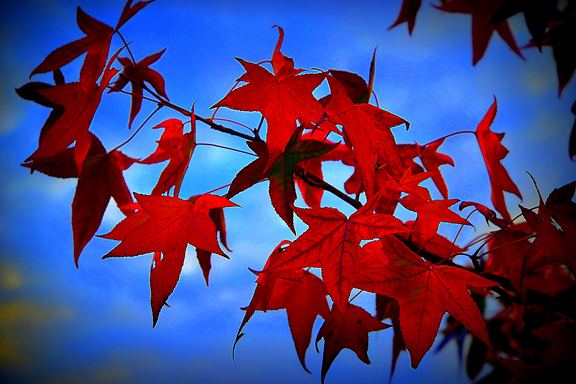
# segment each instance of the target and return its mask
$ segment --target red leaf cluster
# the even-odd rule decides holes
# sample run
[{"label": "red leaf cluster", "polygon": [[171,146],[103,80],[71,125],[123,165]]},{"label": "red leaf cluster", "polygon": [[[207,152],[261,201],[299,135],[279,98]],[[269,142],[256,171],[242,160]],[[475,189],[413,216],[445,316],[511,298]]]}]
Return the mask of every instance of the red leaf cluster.
[{"label": "red leaf cluster", "polygon": [[[342,349],[352,349],[361,361],[368,364],[368,334],[391,327],[381,320],[391,318],[394,338],[391,378],[399,354],[406,349],[416,369],[438,336],[443,316],[449,314],[441,348],[454,338],[463,349],[465,335],[472,337],[467,360],[467,374],[474,380],[486,362],[494,367],[492,378],[523,380],[531,371],[539,379],[552,370],[566,371],[575,358],[574,348],[562,342],[563,337],[574,341],[576,249],[576,181],[555,190],[535,209],[519,207],[524,222],[515,222],[508,210],[503,191],[522,196],[502,164],[509,151],[502,143],[504,136],[490,130],[496,116],[496,99],[476,128],[474,133],[489,174],[494,210],[471,200],[462,202],[460,208],[472,207],[499,229],[461,247],[439,233],[440,224],[472,225],[450,208],[460,200],[451,198],[440,166],[456,164],[451,157],[437,151],[450,135],[425,144],[396,142],[392,129],[409,121],[368,102],[374,89],[375,55],[371,63],[368,83],[358,74],[337,70],[307,73],[281,52],[284,35],[282,27],[271,60],[257,64],[237,58],[245,71],[237,80],[246,83],[230,92],[212,107],[259,112],[267,124],[251,129],[252,136],[221,125],[169,102],[162,74],[149,67],[164,54],[164,49],[137,62],[132,57],[108,56],[110,43],[119,28],[150,2],[126,3],[115,29],[78,10],[78,25],[86,36],[54,50],[31,74],[54,72],[54,85],[33,81],[16,90],[21,97],[52,109],[40,133],[39,147],[22,165],[54,177],[79,179],[72,205],[72,225],[75,262],[98,230],[111,197],[126,217],[103,237],[121,242],[102,258],[153,254],[150,279],[153,326],[179,281],[189,244],[196,248],[196,257],[208,286],[212,253],[228,258],[220,246],[228,249],[223,208],[238,206],[229,199],[263,181],[269,181],[269,199],[275,211],[297,237],[292,241],[283,241],[269,256],[256,281],[256,287],[239,329],[234,347],[255,312],[285,309],[297,356],[306,371],[305,357],[318,316],[323,319],[315,342],[324,341],[321,375],[322,382]],[[122,93],[129,82],[132,88],[129,127],[141,109],[144,99],[182,114],[186,119],[169,118],[151,127],[164,129],[153,153],[138,161],[118,151],[144,127],[155,111],[129,139],[108,152],[90,128],[105,89]],[[553,16],[538,17],[530,6],[503,0],[484,1],[454,0],[442,2],[441,11],[472,14],[474,63],[481,58],[495,30],[520,55],[506,20],[516,10],[524,12],[537,46],[552,44],[558,63],[563,62],[567,32],[543,31],[540,26]],[[257,157],[240,169],[229,185],[183,199],[178,196],[190,187],[184,183],[185,175],[204,165],[192,153],[200,145],[211,145]],[[150,194],[135,193],[134,203],[122,173],[135,163],[143,167],[167,161]],[[220,132],[243,138],[252,152],[196,141],[197,120]],[[326,182],[321,165],[327,160],[355,168],[351,177],[340,187]],[[407,21],[411,34],[421,1],[405,0],[394,26]],[[86,52],[78,82],[65,83],[60,68]],[[375,295],[376,315],[352,303],[355,292]],[[349,216],[322,202],[326,191],[355,208]],[[498,300],[503,311],[491,319],[483,313],[488,300]],[[404,222],[394,216],[398,204],[415,214],[415,220]],[[427,186],[419,185],[430,178],[443,199],[434,200]],[[331,93],[318,99],[313,93],[325,80]],[[294,213],[309,229],[297,235]],[[299,207],[296,184],[308,209]],[[561,85],[570,69],[563,64]],[[213,193],[228,186],[226,197]],[[123,67],[122,71],[111,68],[116,59]],[[466,256],[472,263],[462,263],[455,256]],[[258,134],[265,128],[266,141]]]}]

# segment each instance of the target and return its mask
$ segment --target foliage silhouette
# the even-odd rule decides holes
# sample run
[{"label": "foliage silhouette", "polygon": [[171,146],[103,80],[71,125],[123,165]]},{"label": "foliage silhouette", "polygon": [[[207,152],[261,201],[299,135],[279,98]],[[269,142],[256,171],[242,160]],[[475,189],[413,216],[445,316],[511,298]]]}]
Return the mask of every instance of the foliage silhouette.
[{"label": "foliage silhouette", "polygon": [[[278,25],[279,39],[270,59],[256,64],[237,58],[245,71],[231,91],[213,105],[214,113],[209,119],[172,103],[166,93],[163,75],[149,67],[163,56],[163,50],[136,62],[127,44],[109,57],[110,40],[117,35],[126,42],[118,29],[152,2],[128,0],[114,29],[78,9],[77,23],[86,36],[53,50],[30,74],[54,72],[54,84],[31,82],[16,90],[20,97],[53,109],[40,132],[39,147],[22,165],[54,177],[79,178],[71,210],[75,264],[98,228],[111,196],[125,216],[105,238],[121,242],[102,258],[134,256],[153,253],[150,279],[153,326],[178,282],[189,243],[194,246],[207,286],[213,253],[229,258],[220,245],[227,249],[224,209],[238,206],[230,199],[260,182],[268,181],[271,205],[297,238],[279,243],[259,272],[255,289],[233,346],[244,336],[242,330],[256,311],[285,309],[298,357],[307,372],[305,356],[317,317],[324,319],[315,344],[324,339],[321,382],[342,348],[351,348],[364,363],[368,363],[368,334],[393,327],[394,347],[391,376],[399,353],[406,349],[416,369],[436,339],[444,313],[451,315],[443,332],[446,341],[472,335],[465,368],[473,381],[486,363],[494,368],[481,382],[539,380],[566,375],[575,359],[576,227],[575,181],[553,191],[534,208],[520,207],[521,213],[513,219],[506,205],[504,191],[522,195],[502,164],[509,151],[502,143],[504,135],[490,130],[497,113],[496,97],[475,130],[458,132],[423,145],[396,143],[392,128],[409,127],[409,121],[368,102],[374,87],[375,55],[368,83],[358,75],[336,69],[306,73],[280,51],[285,33]],[[436,152],[453,134],[475,135],[490,177],[494,210],[475,202],[463,201],[459,209],[471,208],[498,229],[463,247],[437,233],[439,222],[470,226],[469,220],[449,208],[460,200],[451,198],[440,169],[445,165],[457,166],[449,155]],[[560,93],[575,69],[565,62],[565,41],[572,39],[574,2],[543,21],[513,0],[478,2],[444,1],[439,10],[472,13],[474,65],[482,56],[493,31],[497,30],[520,57],[520,53],[505,19],[518,11],[524,12],[536,46],[552,44],[557,62]],[[253,153],[230,147],[258,158],[247,165],[240,164],[225,196],[216,195],[217,190],[184,199],[178,196],[185,174],[199,164],[194,154],[196,139],[197,122],[217,131],[243,138]],[[157,106],[128,140],[108,151],[89,128],[105,90],[130,94],[129,128],[146,101]],[[169,108],[185,119],[170,118],[152,127],[165,129],[154,152],[139,161],[118,150],[137,135],[159,108]],[[150,194],[130,193],[121,172],[131,166],[144,166],[169,160]],[[213,122],[219,108],[261,112],[262,124],[246,133]],[[325,182],[321,163],[332,160],[355,168],[355,172],[341,188]],[[412,34],[420,1],[405,0],[395,26],[406,21]],[[60,68],[86,53],[78,82],[65,83]],[[331,193],[357,210],[348,217],[335,208],[321,205],[324,192]],[[376,315],[353,303],[352,291],[374,294]],[[394,216],[398,203],[418,216],[414,222],[404,222]],[[419,184],[430,177],[444,199],[433,200],[429,190]],[[487,302],[495,301],[502,307],[498,316],[486,317],[483,312]],[[298,235],[293,222],[294,213],[310,228]],[[331,93],[318,99],[312,93],[324,81]],[[297,187],[309,208],[295,207]],[[467,256],[471,263],[454,263],[458,255]],[[541,23],[555,25],[542,31]],[[265,141],[260,135],[265,120]],[[130,57],[118,57],[124,49]],[[132,92],[123,90],[130,82]],[[262,64],[271,64],[272,73]]]}]

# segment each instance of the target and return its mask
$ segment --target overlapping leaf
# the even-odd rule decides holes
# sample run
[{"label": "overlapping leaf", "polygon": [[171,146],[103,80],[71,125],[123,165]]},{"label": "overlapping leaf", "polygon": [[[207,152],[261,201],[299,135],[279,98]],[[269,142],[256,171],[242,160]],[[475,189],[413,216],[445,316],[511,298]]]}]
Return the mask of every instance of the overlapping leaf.
[{"label": "overlapping leaf", "polygon": [[576,182],[573,182],[551,193],[545,205],[541,202],[538,214],[520,206],[523,215],[529,225],[537,234],[536,238],[530,246],[522,265],[522,276],[543,266],[557,262],[565,264],[574,275],[576,271],[576,259],[573,251],[576,247],[576,204],[571,201],[576,187]]},{"label": "overlapping leaf", "polygon": [[433,343],[443,315],[448,312],[460,321],[475,335],[491,348],[490,342],[483,317],[468,292],[468,286],[481,288],[495,286],[497,284],[464,269],[449,266],[437,265],[424,261],[393,236],[383,236],[381,240],[382,252],[378,257],[373,256],[364,258],[356,276],[354,287],[395,298],[400,306],[400,325],[406,346],[411,356],[412,367],[416,368]]},{"label": "overlapping leaf", "polygon": [[116,203],[127,216],[133,213],[133,209],[122,209],[126,205],[132,203],[132,198],[121,173],[136,161],[118,151],[107,153],[99,139],[90,133],[91,143],[88,155],[80,172],[78,170],[74,156],[74,148],[66,149],[51,157],[38,159],[23,165],[33,171],[37,170],[50,176],[67,178],[72,177],[78,177],[78,182],[72,205],[72,223],[74,246],[74,260],[77,267],[80,255],[85,246],[92,238],[99,227],[106,208],[112,196]]},{"label": "overlapping leaf", "polygon": [[[311,273],[300,269],[295,271],[265,272],[260,272],[256,288],[239,330],[236,342],[243,336],[242,330],[256,310],[273,310],[286,309],[289,324],[292,336],[299,359],[304,369],[308,372],[305,362],[305,353],[310,344],[313,326],[317,316],[328,318],[330,311],[326,297],[327,293],[323,281]],[[283,251],[281,243],[269,257],[267,264],[274,262]]]},{"label": "overlapping leaf", "polygon": [[362,172],[362,176],[366,189],[367,196],[372,196],[375,192],[375,178],[376,166],[378,157],[390,166],[394,176],[400,177],[403,170],[394,138],[389,129],[404,123],[408,128],[408,122],[401,118],[377,107],[369,104],[354,104],[339,81],[332,76],[328,76],[332,97],[326,109],[334,123],[343,125],[345,133],[353,146],[354,154]]},{"label": "overlapping leaf", "polygon": [[491,131],[490,127],[494,121],[497,111],[497,102],[495,97],[494,102],[476,129],[476,136],[489,174],[492,192],[492,201],[496,210],[501,214],[504,219],[509,222],[511,218],[505,203],[504,195],[504,191],[510,192],[515,194],[522,200],[522,196],[518,188],[512,180],[504,167],[500,161],[504,159],[509,152],[501,143],[502,139],[504,138],[504,134],[497,134]]},{"label": "overlapping leaf", "polygon": [[115,257],[134,256],[154,252],[161,252],[162,257],[158,257],[150,275],[151,297],[151,304],[153,315],[153,323],[155,326],[160,311],[173,291],[179,279],[184,261],[186,247],[188,243],[200,249],[225,256],[218,243],[216,228],[209,214],[210,209],[237,206],[223,197],[212,195],[202,195],[191,202],[174,197],[162,196],[151,196],[134,194],[142,209],[150,216],[145,222],[137,226],[124,237],[121,243],[102,258]]},{"label": "overlapping leaf", "polygon": [[91,137],[88,130],[99,104],[103,91],[117,71],[109,67],[119,52],[117,52],[111,60],[102,77],[100,84],[92,83],[87,93],[80,82],[64,83],[51,86],[41,83],[29,83],[16,91],[22,97],[53,109],[41,131],[39,147],[26,161],[31,161],[54,156],[65,149],[76,140],[74,155],[77,166],[80,172],[91,144]]},{"label": "overlapping leaf", "polygon": [[363,207],[357,211],[348,218],[335,208],[326,208],[304,209],[293,207],[296,213],[310,228],[294,241],[279,257],[277,261],[268,268],[269,271],[290,270],[309,267],[320,267],[322,271],[322,277],[326,285],[328,292],[341,312],[345,312],[350,292],[356,275],[357,261],[361,241],[371,239],[388,234],[408,231],[399,220],[392,216],[385,214],[372,214],[381,196],[380,191]]},{"label": "overlapping leaf", "polygon": [[131,85],[131,106],[128,127],[130,128],[133,121],[139,112],[141,108],[143,93],[143,85],[146,82],[152,86],[156,92],[167,100],[170,100],[166,94],[164,79],[160,73],[148,67],[158,60],[166,50],[165,49],[146,57],[137,63],[133,63],[130,58],[124,57],[117,58],[124,67],[118,79],[110,89],[108,93],[122,90],[130,81]]},{"label": "overlapping leaf", "polygon": [[265,171],[269,156],[266,145],[258,143],[247,143],[259,157],[240,171],[234,179],[229,189],[227,196],[229,198],[250,187],[259,181],[268,178],[270,182],[269,193],[272,204],[279,216],[284,220],[291,230],[295,232],[293,221],[293,212],[292,205],[296,199],[294,173],[299,162],[319,157],[337,147],[337,143],[324,142],[309,139],[301,140],[299,136],[300,131],[296,131],[285,149],[269,169]]},{"label": "overlapping leaf", "polygon": [[325,339],[322,364],[321,380],[323,384],[327,373],[331,365],[342,349],[347,348],[355,352],[359,359],[365,363],[370,365],[370,361],[367,354],[368,348],[368,333],[385,329],[391,327],[371,315],[362,308],[352,304],[348,304],[344,311],[340,311],[336,305],[333,306],[330,315],[326,320],[320,330],[317,337],[316,344],[323,338]]},{"label": "overlapping leaf", "polygon": [[266,119],[268,126],[266,135],[268,147],[269,158],[265,168],[266,170],[271,167],[284,150],[296,128],[296,120],[302,118],[303,120],[315,122],[319,120],[323,113],[323,109],[312,93],[324,79],[324,74],[308,74],[296,75],[292,72],[273,75],[262,66],[236,58],[247,72],[239,79],[248,83],[232,92],[212,107],[224,107],[244,111],[259,111]]},{"label": "overlapping leaf", "polygon": [[472,35],[473,57],[473,62],[474,66],[483,56],[494,31],[496,31],[515,53],[522,58],[523,57],[506,20],[492,24],[492,20],[495,14],[500,7],[506,0],[487,0],[483,1],[469,0],[453,0],[445,2],[436,8],[448,12],[470,14],[472,18]]}]

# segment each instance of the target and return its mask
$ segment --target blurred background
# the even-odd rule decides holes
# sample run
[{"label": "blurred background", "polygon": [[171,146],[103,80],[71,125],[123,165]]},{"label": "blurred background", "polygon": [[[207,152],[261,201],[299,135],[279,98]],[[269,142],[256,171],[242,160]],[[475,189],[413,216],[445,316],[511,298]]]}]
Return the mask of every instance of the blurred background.
[{"label": "blurred background", "polygon": [[[181,382],[212,383],[233,382],[320,383],[321,355],[311,346],[306,357],[311,376],[302,369],[296,355],[284,311],[257,312],[250,322],[236,349],[236,366],[231,355],[236,333],[253,292],[255,277],[247,268],[259,270],[279,241],[295,237],[274,212],[268,197],[268,183],[261,183],[232,199],[244,208],[226,208],[230,261],[214,255],[209,289],[205,284],[191,246],[180,281],[153,330],[149,299],[149,272],[151,256],[100,260],[117,242],[94,238],[82,252],[78,269],[74,268],[70,208],[77,180],[51,178],[39,173],[32,174],[20,165],[37,147],[39,132],[51,110],[18,98],[13,90],[27,83],[30,72],[55,48],[83,36],[76,24],[76,6],[102,22],[115,26],[124,1],[44,1],[22,0],[0,5],[0,181],[0,381],[4,383],[132,383]],[[510,194],[505,195],[512,217],[519,213],[518,203],[530,208],[538,204],[538,195],[526,170],[534,176],[543,195],[575,179],[576,165],[568,157],[568,139],[575,117],[569,112],[576,95],[576,81],[569,83],[560,99],[551,47],[523,49],[524,62],[495,33],[483,59],[472,67],[471,16],[442,13],[424,1],[411,37],[405,23],[389,31],[399,12],[401,1],[330,2],[312,1],[164,1],[149,4],[121,29],[137,60],[166,48],[163,57],[151,66],[165,77],[167,94],[174,103],[188,109],[195,100],[195,113],[208,118],[213,112],[208,109],[226,94],[243,71],[235,56],[253,62],[270,59],[279,34],[272,24],[284,27],[283,54],[294,58],[297,68],[339,69],[358,73],[366,79],[374,50],[377,46],[375,89],[381,107],[408,120],[412,128],[393,130],[398,142],[424,144],[454,131],[474,130],[497,96],[499,110],[491,130],[506,133],[503,143],[511,152],[503,163],[523,194],[523,201]],[[476,140],[471,134],[449,138],[439,150],[452,156],[457,167],[442,166],[451,197],[491,205],[489,180]],[[252,157],[206,145],[196,149],[179,196],[187,197],[226,185]],[[361,363],[350,349],[342,351],[327,374],[326,383],[383,383],[390,375],[392,331],[370,333],[370,366]],[[407,352],[400,355],[393,382],[447,383],[469,381],[460,367],[454,342],[434,355],[439,339],[417,370],[412,370]],[[91,127],[109,150],[128,138],[129,97],[120,93],[105,96]],[[122,151],[131,157],[142,158],[154,151],[161,132],[149,128],[177,114],[162,109]],[[149,166],[135,165],[123,173],[130,191],[149,194],[165,164]],[[246,150],[243,140],[213,131],[198,122],[198,140]],[[340,188],[353,169],[331,162],[324,167],[327,180]],[[108,233],[123,216],[112,202],[108,207],[98,234]],[[219,110],[217,117],[234,119],[255,128],[260,115]],[[462,244],[487,230],[484,219],[475,214],[471,220],[477,227],[464,230],[457,243]],[[530,40],[522,14],[509,20],[520,47]],[[83,57],[62,68],[66,81],[77,81]],[[363,292],[354,302],[374,314],[374,296]],[[323,202],[349,215],[353,210],[326,194]],[[452,240],[459,227],[442,223],[439,230]],[[133,129],[155,108],[145,102]],[[34,76],[33,81],[52,82],[51,74]],[[323,83],[314,94],[322,97],[329,89]],[[115,36],[110,51],[115,52],[122,42]],[[296,219],[298,235],[307,228]],[[402,219],[413,219],[411,212],[400,212]],[[441,197],[433,185],[429,185],[435,199]],[[313,341],[320,326],[317,321]]]}]

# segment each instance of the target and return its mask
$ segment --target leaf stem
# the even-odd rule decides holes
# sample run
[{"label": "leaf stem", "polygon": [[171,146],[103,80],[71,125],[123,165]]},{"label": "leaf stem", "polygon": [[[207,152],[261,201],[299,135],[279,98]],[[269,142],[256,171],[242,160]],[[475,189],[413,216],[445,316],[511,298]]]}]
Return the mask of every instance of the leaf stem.
[{"label": "leaf stem", "polygon": [[129,138],[122,143],[117,146],[108,153],[110,153],[117,150],[132,140],[148,121],[156,112],[162,108],[162,104],[158,104],[154,111],[150,113],[147,117],[133,133]]},{"label": "leaf stem", "polygon": [[197,146],[210,146],[225,149],[241,153],[253,156],[258,156],[253,153],[229,147],[223,146],[217,144],[209,143],[196,143]]}]

